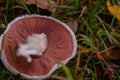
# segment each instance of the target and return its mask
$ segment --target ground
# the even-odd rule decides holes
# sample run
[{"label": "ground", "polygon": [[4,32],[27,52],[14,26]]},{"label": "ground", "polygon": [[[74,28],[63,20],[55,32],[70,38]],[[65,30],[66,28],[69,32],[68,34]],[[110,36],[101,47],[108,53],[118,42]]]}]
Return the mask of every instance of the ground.
[{"label": "ground", "polygon": [[[111,6],[117,5],[119,8],[118,0],[58,0],[56,3],[57,8],[55,9],[56,11],[51,12],[46,9],[41,9],[37,7],[35,6],[37,5],[26,5],[25,3],[17,2],[20,0],[14,1],[16,0],[0,0],[0,34],[2,34],[6,28],[8,23],[14,19],[16,17],[25,14],[37,14],[51,16],[69,25],[74,32],[76,36],[78,45],[78,48],[76,56],[66,65],[62,65],[62,68],[61,68],[56,71],[47,79],[45,80],[120,80],[120,54],[119,56],[120,48],[120,23],[119,18],[118,18],[110,12],[106,3],[108,1],[110,1]],[[25,80],[23,77],[14,75],[10,72],[3,66],[2,62],[0,62],[0,80]],[[52,9],[52,5],[48,4]]]}]

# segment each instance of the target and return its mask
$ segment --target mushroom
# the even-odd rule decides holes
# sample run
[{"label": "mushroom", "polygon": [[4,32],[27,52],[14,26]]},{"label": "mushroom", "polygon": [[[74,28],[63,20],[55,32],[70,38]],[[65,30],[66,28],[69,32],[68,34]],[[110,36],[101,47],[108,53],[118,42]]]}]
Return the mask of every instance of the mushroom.
[{"label": "mushroom", "polygon": [[16,75],[19,74],[27,79],[40,80],[44,79],[50,76],[55,70],[59,68],[58,63],[61,62],[65,64],[66,64],[76,55],[77,47],[77,42],[74,34],[70,28],[64,23],[54,18],[50,17],[33,14],[34,15],[26,15],[15,18],[12,22],[9,23],[5,32],[1,35],[0,42],[2,52],[1,55],[1,59],[5,67],[11,72]]}]

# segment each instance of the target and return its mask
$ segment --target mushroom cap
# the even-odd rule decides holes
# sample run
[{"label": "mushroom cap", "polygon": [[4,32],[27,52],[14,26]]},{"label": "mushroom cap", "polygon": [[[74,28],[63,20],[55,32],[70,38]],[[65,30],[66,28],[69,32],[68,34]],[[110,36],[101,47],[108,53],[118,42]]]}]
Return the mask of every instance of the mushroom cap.
[{"label": "mushroom cap", "polygon": [[[55,70],[59,68],[58,64],[59,62],[63,62],[65,64],[76,55],[77,47],[77,42],[74,34],[70,28],[65,24],[54,18],[50,17],[33,14],[34,15],[27,15],[18,17],[8,24],[6,31],[1,35],[0,42],[1,48],[2,50],[1,59],[6,68],[13,73],[17,75],[18,74],[19,74],[27,79],[32,79],[39,80],[44,79],[50,76]],[[21,43],[23,44],[26,43],[26,40],[29,35],[36,34],[42,34],[40,33],[45,33],[47,36],[48,43],[47,48],[43,54],[41,55],[43,56],[32,56],[32,62],[30,63],[28,63],[24,57],[18,57],[16,56],[16,52],[18,48],[18,44]]]}]

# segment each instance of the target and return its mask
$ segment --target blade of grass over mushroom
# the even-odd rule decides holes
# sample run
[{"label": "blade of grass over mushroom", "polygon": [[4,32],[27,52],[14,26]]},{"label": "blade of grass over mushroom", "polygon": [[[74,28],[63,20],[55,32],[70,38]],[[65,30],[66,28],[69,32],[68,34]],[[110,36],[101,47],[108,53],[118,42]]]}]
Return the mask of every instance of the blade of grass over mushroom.
[{"label": "blade of grass over mushroom", "polygon": [[70,71],[67,66],[66,66],[61,62],[59,63],[65,72],[67,77],[67,80],[74,80]]},{"label": "blade of grass over mushroom", "polygon": [[13,60],[13,62],[16,68],[17,68],[17,64],[15,59],[14,52],[11,46],[9,45],[8,45],[11,56]]}]

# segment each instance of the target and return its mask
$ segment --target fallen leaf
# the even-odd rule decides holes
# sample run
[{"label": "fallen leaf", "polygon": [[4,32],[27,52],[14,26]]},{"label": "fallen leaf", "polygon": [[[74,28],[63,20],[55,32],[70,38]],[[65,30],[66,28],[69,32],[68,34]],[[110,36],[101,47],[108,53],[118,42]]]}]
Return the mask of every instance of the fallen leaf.
[{"label": "fallen leaf", "polygon": [[[56,0],[26,0],[25,4],[26,3],[28,5],[32,5],[33,4],[37,5],[37,7],[44,9],[46,9],[52,12],[55,12],[57,7],[56,8],[57,4],[55,1]],[[25,2],[22,0],[17,0],[20,2]]]},{"label": "fallen leaf", "polygon": [[120,6],[116,4],[114,5],[111,4],[110,0],[108,0],[106,1],[107,7],[108,9],[111,14],[119,20],[120,20]]},{"label": "fallen leaf", "polygon": [[78,28],[78,23],[75,21],[71,21],[73,22],[69,22],[67,23],[69,27],[74,31],[72,32],[76,32]]}]

